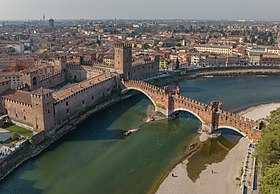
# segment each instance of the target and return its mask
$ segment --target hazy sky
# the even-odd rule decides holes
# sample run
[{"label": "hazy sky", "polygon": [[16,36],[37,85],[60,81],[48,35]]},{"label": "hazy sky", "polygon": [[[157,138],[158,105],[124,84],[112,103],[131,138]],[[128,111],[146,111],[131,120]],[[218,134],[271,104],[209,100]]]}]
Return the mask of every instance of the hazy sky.
[{"label": "hazy sky", "polygon": [[111,19],[115,18],[120,19],[172,19],[176,18],[181,19],[241,19],[264,20],[280,20],[279,7],[280,9],[280,0],[0,0],[0,20],[13,19],[41,19],[44,13],[46,18],[63,19],[81,18],[88,19]]}]

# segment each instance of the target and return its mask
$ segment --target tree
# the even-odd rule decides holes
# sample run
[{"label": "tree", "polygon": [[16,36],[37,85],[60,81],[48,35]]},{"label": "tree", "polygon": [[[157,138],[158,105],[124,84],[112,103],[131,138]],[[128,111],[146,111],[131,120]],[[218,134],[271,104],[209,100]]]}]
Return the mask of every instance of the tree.
[{"label": "tree", "polygon": [[280,189],[280,134],[280,108],[271,113],[271,116],[267,120],[270,124],[264,128],[262,136],[256,148],[256,154],[257,158],[260,162],[263,168],[263,176],[260,180],[261,186],[260,184],[260,189],[263,194],[279,193]]},{"label": "tree", "polygon": [[144,49],[148,49],[149,47],[150,46],[146,43],[144,43],[143,47]]},{"label": "tree", "polygon": [[99,40],[98,39],[96,43],[100,46],[101,45],[101,41]]},{"label": "tree", "polygon": [[14,140],[18,140],[19,136],[18,133],[14,132],[13,132],[10,138],[12,139],[10,140],[16,141]]},{"label": "tree", "polygon": [[260,184],[260,189],[261,193],[266,194],[274,194],[279,193],[280,189],[280,162],[277,163],[279,164],[274,164],[266,170],[265,174],[260,180],[261,186]]},{"label": "tree", "polygon": [[264,167],[268,166],[279,161],[280,153],[280,133],[274,132],[269,130],[275,129],[279,127],[279,125],[271,124],[270,126],[264,129],[262,137],[259,142],[256,149],[256,153],[258,158],[261,162]]},{"label": "tree", "polygon": [[264,167],[265,167],[269,165],[277,163],[280,159],[280,129],[279,131],[280,125],[280,108],[276,110],[271,112],[271,116],[266,120],[270,123],[267,127],[264,128],[262,136],[256,148],[256,153],[258,158],[261,162]]},{"label": "tree", "polygon": [[178,70],[179,68],[180,63],[178,58],[177,57],[175,65],[175,69]]}]

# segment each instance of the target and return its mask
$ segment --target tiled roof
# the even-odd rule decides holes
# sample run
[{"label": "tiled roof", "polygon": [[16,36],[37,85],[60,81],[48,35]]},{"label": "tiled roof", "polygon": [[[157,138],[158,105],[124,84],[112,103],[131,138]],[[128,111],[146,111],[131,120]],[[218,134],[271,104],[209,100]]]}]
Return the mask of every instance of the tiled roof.
[{"label": "tiled roof", "polygon": [[8,99],[24,103],[32,105],[31,104],[31,93],[26,91],[18,90],[10,90],[5,93],[4,93],[2,97]]},{"label": "tiled roof", "polygon": [[112,77],[106,74],[102,74],[102,75],[94,77],[95,78],[88,79],[84,81],[78,83],[70,86],[59,91],[53,93],[53,98],[57,100],[58,101],[62,100],[78,92],[95,84],[97,84],[101,82],[111,78]]},{"label": "tiled roof", "polygon": [[33,91],[32,90],[32,94],[37,95],[44,95],[49,93],[53,91],[49,89],[39,88],[41,89],[37,89]]}]

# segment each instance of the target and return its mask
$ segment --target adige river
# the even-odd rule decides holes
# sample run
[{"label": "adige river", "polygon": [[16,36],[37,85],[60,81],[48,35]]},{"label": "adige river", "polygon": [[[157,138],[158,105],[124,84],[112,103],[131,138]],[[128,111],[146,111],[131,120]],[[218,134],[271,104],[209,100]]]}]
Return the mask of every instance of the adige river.
[{"label": "adige river", "polygon": [[[180,118],[157,121],[146,123],[148,107],[152,105],[148,98],[143,95],[139,94],[105,109],[93,115],[78,126],[77,130],[71,132],[38,156],[29,160],[15,170],[0,183],[0,194],[9,193],[14,194],[18,193],[29,194],[45,193],[54,194],[85,194],[89,193],[100,194],[128,194],[147,193],[156,187],[161,179],[171,170],[173,166],[181,160],[190,143],[197,135],[197,130],[200,126],[200,122],[195,117],[184,116]],[[280,100],[280,76],[270,76],[266,78],[259,78],[254,75],[239,75],[232,77],[219,77],[211,79],[203,78],[181,81],[177,83],[180,87],[182,95],[207,103],[217,99],[223,103],[224,109],[235,112],[241,109],[258,104]],[[234,144],[236,139],[230,134],[225,134],[223,140]],[[138,127],[139,130],[127,137],[122,136],[124,132]],[[219,150],[219,144],[212,144],[213,148]],[[196,156],[198,158],[206,158],[204,155]],[[210,162],[206,159],[205,162]]]}]

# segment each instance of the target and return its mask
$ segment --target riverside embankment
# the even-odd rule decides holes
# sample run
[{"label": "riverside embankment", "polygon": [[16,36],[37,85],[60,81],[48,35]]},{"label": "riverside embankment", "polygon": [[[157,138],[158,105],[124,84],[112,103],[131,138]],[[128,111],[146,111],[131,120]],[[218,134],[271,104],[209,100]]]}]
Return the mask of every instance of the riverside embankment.
[{"label": "riverside embankment", "polygon": [[[4,160],[0,162],[1,167],[0,170],[0,177],[1,179],[11,172],[11,171],[29,158],[33,157],[39,154],[42,150],[46,149],[50,145],[55,142],[68,132],[75,129],[76,125],[85,119],[90,115],[98,111],[103,108],[111,105],[123,99],[120,97],[109,101],[109,103],[106,102],[102,105],[100,105],[95,108],[91,109],[92,107],[87,108],[88,112],[81,117],[80,118],[79,114],[73,116],[67,121],[63,124],[55,129],[52,133],[47,136],[43,133],[37,135],[32,138],[32,144],[28,141],[23,144],[15,153],[8,157]],[[162,85],[174,82],[177,82],[184,79],[193,79],[199,77],[211,75],[218,76],[224,76],[240,74],[280,74],[280,68],[276,67],[260,67],[256,66],[242,67],[235,66],[237,67],[215,67],[203,68],[188,70],[182,70],[180,73],[178,72],[171,76],[173,77],[168,77],[160,79],[155,79],[152,83]],[[44,139],[42,143],[41,141]]]},{"label": "riverside embankment", "polygon": [[39,133],[35,135],[30,139],[26,141],[18,148],[13,152],[5,158],[0,161],[0,181],[6,177],[10,173],[24,162],[31,158],[35,157],[43,151],[70,131],[75,130],[77,125],[86,119],[91,115],[97,112],[118,102],[130,97],[132,95],[128,95],[120,96],[113,95],[103,102],[96,103],[91,105],[83,110],[72,116],[66,121],[54,129],[48,135],[43,132]]},{"label": "riverside embankment", "polygon": [[261,75],[259,76],[266,75],[280,75],[280,67],[276,66],[230,66],[226,67],[205,67],[201,68],[185,69],[166,72],[167,77],[161,77],[157,79],[151,80],[149,82],[156,85],[160,86],[180,81],[186,79],[193,79],[203,77],[213,76],[217,77],[222,76],[231,76],[243,74],[248,74]]},{"label": "riverside embankment", "polygon": [[[0,183],[1,193],[40,193],[44,192],[51,193],[85,193],[89,192],[100,193],[125,193],[130,189],[137,193],[146,193],[157,181],[162,175],[167,173],[180,161],[186,150],[191,143],[194,136],[197,136],[198,123],[196,119],[182,118],[157,121],[146,124],[147,106],[151,106],[150,101],[143,96],[138,95],[116,104],[91,116],[73,131],[64,136],[48,149],[38,156],[24,163]],[[220,99],[223,103],[224,109],[232,111],[253,105],[276,100],[275,96],[280,96],[279,86],[280,76],[270,76],[264,79],[251,75],[239,75],[234,77],[221,76],[210,79],[188,79],[176,82],[180,86],[182,95],[208,103],[215,99]],[[139,131],[124,139],[121,135],[124,131],[139,127]]]},{"label": "riverside embankment", "polygon": [[[167,194],[171,193],[175,194],[194,193],[205,193],[203,194],[222,193],[237,194],[241,193],[241,189],[239,184],[235,177],[240,177],[240,169],[243,165],[243,162],[247,153],[247,146],[249,142],[243,137],[229,152],[223,161],[218,163],[214,163],[210,165],[207,165],[206,169],[202,171],[197,180],[194,183],[189,176],[187,171],[188,159],[185,160],[180,163],[172,170],[161,184],[157,190],[156,194]],[[261,104],[256,106],[250,107],[238,113],[248,118],[256,120],[265,118],[269,116],[271,111],[275,110],[280,107],[280,103],[269,103],[267,104]]]}]

